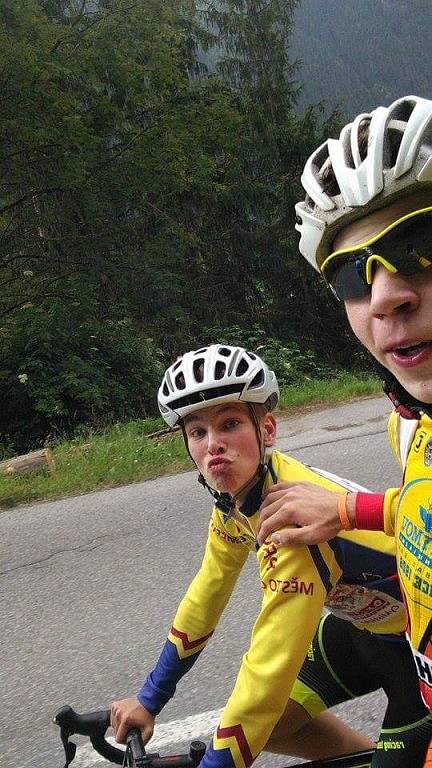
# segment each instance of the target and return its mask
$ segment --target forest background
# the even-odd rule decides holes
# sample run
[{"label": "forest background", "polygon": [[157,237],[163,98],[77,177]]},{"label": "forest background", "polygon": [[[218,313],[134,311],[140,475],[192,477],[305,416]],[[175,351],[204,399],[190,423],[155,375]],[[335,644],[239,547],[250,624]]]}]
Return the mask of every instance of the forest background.
[{"label": "forest background", "polygon": [[0,458],[29,450],[59,435],[72,435],[84,425],[98,427],[155,414],[155,394],[165,366],[184,350],[220,340],[258,349],[284,384],[365,367],[365,358],[348,333],[343,312],[298,253],[293,204],[303,195],[298,181],[307,155],[351,115],[410,92],[432,98],[430,79],[432,8],[426,0],[227,0],[213,3],[199,0],[0,0],[0,285]]}]

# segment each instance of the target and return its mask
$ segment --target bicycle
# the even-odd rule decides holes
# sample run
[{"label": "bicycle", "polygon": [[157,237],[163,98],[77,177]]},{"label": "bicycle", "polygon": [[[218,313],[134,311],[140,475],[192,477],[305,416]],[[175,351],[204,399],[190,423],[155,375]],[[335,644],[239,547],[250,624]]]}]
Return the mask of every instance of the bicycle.
[{"label": "bicycle", "polygon": [[[60,733],[66,757],[66,762],[64,768],[68,767],[75,757],[76,747],[75,743],[70,741],[70,737],[76,734],[88,736],[95,751],[111,763],[131,768],[197,768],[206,750],[206,744],[198,740],[190,741],[189,754],[170,755],[162,757],[157,753],[147,753],[139,729],[133,728],[127,733],[125,750],[116,747],[107,741],[105,736],[110,724],[110,710],[103,710],[80,714],[75,711],[67,704],[58,711],[52,720],[60,727]],[[373,751],[368,750],[331,758],[327,758],[290,766],[290,768],[368,768],[372,759]]]}]

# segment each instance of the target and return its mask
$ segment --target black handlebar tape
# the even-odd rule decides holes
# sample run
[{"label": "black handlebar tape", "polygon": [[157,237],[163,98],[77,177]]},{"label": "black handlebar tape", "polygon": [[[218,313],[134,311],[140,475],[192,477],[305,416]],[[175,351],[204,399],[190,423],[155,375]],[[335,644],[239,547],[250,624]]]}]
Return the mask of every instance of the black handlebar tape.
[{"label": "black handlebar tape", "polygon": [[110,710],[103,710],[86,713],[81,715],[73,710],[68,704],[60,709],[58,713],[54,716],[54,721],[65,731],[70,735],[77,734],[89,736],[95,736],[104,735],[110,724]]},{"label": "black handlebar tape", "polygon": [[124,758],[124,751],[113,746],[105,740],[105,734],[110,724],[110,710],[103,710],[80,714],[76,712],[68,704],[60,709],[53,719],[60,727],[62,731],[67,737],[77,734],[88,736],[95,750],[106,759],[115,764],[122,765]]}]

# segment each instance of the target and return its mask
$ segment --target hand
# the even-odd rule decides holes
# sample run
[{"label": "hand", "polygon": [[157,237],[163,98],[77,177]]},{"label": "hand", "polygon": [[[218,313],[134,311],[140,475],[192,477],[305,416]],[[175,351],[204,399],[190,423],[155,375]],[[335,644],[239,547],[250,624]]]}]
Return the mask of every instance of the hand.
[{"label": "hand", "polygon": [[[275,543],[285,545],[322,543],[334,537],[342,528],[339,516],[337,502],[339,494],[309,482],[285,482],[274,485],[265,492],[265,497],[261,507],[257,530],[257,538],[261,545],[269,536]],[[347,499],[347,510],[350,518],[354,523],[355,517],[355,494],[349,493]]]},{"label": "hand", "polygon": [[126,699],[115,701],[111,704],[111,725],[114,731],[116,741],[119,743],[125,743],[127,733],[132,727],[136,727],[140,729],[145,744],[150,740],[154,730],[155,716],[142,705],[137,698],[126,698]]}]

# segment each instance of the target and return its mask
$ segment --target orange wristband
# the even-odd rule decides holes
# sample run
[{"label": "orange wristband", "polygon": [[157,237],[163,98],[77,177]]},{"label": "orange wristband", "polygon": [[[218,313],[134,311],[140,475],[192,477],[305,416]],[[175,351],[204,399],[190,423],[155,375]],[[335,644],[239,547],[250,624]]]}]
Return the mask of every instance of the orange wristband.
[{"label": "orange wristband", "polygon": [[352,525],[348,515],[347,506],[346,507],[347,497],[349,492],[345,491],[338,495],[338,512],[340,521],[343,529],[348,531],[353,530],[354,526]]}]

